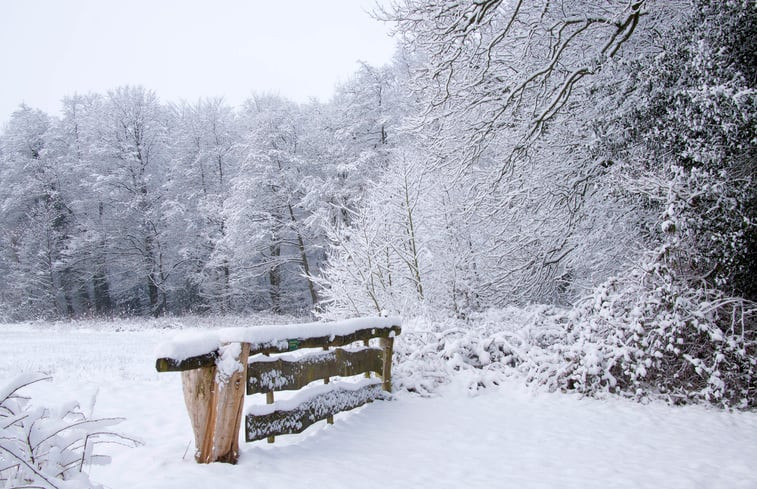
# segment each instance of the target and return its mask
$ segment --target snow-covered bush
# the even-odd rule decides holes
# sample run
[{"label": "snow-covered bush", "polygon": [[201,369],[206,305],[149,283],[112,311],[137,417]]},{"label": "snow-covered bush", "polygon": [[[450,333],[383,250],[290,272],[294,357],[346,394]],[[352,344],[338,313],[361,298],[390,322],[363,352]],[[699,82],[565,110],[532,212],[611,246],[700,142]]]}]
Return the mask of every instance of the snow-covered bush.
[{"label": "snow-covered bush", "polygon": [[625,279],[612,279],[596,288],[593,295],[573,309],[536,306],[520,309],[491,310],[462,320],[443,322],[420,319],[407,321],[396,344],[394,384],[398,388],[429,395],[454,379],[462,380],[471,391],[499,384],[507,379],[515,379],[548,390],[572,391],[591,396],[617,394],[638,399],[661,399],[672,403],[701,402],[740,408],[757,407],[757,307],[740,299],[725,297],[712,290],[691,288],[665,280],[660,269],[657,278],[639,273]]},{"label": "snow-covered bush", "polygon": [[557,364],[555,353],[546,349],[562,336],[563,330],[559,321],[563,310],[544,306],[533,306],[525,308],[492,309],[479,313],[473,313],[465,319],[433,319],[425,317],[406,320],[403,324],[403,332],[395,342],[395,363],[393,378],[395,387],[426,395],[433,394],[441,386],[454,380],[461,381],[471,392],[499,384],[508,378],[548,381],[550,376],[541,374]]},{"label": "snow-covered bush", "polygon": [[35,406],[30,399],[19,394],[20,390],[34,383],[47,379],[27,375],[18,378],[0,388],[0,487],[7,488],[80,489],[101,487],[89,479],[85,469],[94,464],[107,464],[110,457],[94,454],[94,446],[105,443],[117,443],[135,446],[137,441],[111,431],[111,427],[122,420],[117,418],[93,419],[85,415],[77,403],[70,403],[54,408]]},{"label": "snow-covered bush", "polygon": [[547,377],[534,380],[589,394],[615,392],[638,397],[663,397],[674,402],[699,401],[744,408],[757,406],[757,331],[755,327],[757,307],[738,298],[729,298],[707,288],[695,288],[670,279],[670,270],[659,266],[652,274],[639,273],[624,280],[613,279],[598,287],[593,295],[567,316],[562,337],[547,349],[554,354],[554,366],[545,372]]}]

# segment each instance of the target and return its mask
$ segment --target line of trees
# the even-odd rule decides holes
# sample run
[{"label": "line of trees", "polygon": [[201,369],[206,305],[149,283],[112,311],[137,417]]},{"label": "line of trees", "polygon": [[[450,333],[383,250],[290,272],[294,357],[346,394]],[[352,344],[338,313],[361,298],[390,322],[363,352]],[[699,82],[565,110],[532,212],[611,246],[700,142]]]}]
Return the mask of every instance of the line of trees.
[{"label": "line of trees", "polygon": [[329,230],[349,221],[366,185],[383,167],[397,121],[387,115],[396,82],[393,70],[365,66],[340,88],[330,104],[296,104],[277,96],[255,96],[235,110],[219,99],[205,99],[196,103],[162,104],[154,92],[138,86],[119,87],[105,94],[73,95],[62,100],[62,116],[54,117],[23,105],[13,115],[0,136],[0,316],[11,319],[91,315],[226,312],[266,309],[278,312],[310,310],[319,300],[316,278],[323,264]]}]

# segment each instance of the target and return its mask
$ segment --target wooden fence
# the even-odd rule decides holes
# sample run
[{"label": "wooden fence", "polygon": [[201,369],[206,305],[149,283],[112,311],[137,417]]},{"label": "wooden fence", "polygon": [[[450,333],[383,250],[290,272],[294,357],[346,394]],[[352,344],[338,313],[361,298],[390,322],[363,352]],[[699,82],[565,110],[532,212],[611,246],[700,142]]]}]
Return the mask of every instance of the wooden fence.
[{"label": "wooden fence", "polygon": [[[181,371],[183,392],[195,438],[195,458],[199,463],[220,462],[236,463],[238,456],[238,444],[245,394],[266,394],[266,404],[248,406],[245,422],[245,441],[253,441],[265,438],[272,444],[276,436],[300,432],[321,419],[333,424],[333,415],[387,397],[391,389],[391,368],[394,337],[401,332],[399,321],[385,318],[365,319],[344,322],[221,330],[186,340],[179,339],[160,349],[155,368],[160,372]],[[293,398],[274,403],[274,391],[300,390]],[[350,377],[363,376],[360,381],[331,382],[332,377]],[[316,381],[324,381],[319,386],[309,385]],[[372,379],[371,372],[381,377]],[[277,355],[296,351],[293,355]]]}]

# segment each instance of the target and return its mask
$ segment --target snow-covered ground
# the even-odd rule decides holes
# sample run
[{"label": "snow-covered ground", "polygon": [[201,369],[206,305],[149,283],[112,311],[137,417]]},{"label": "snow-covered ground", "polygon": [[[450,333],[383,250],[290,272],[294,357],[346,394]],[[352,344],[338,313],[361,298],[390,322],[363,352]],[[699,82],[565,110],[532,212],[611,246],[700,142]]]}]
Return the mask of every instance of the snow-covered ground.
[{"label": "snow-covered ground", "polygon": [[321,422],[300,435],[280,436],[275,444],[242,442],[240,462],[236,467],[224,464],[198,465],[192,459],[192,437],[182,398],[179,374],[154,372],[154,352],[156,345],[174,335],[181,319],[145,324],[130,321],[102,323],[0,325],[0,384],[24,372],[40,372],[54,376],[53,382],[36,385],[27,390],[37,402],[54,403],[78,398],[86,410],[95,396],[94,416],[123,416],[127,418],[118,428],[145,441],[141,448],[111,447],[112,464],[91,469],[92,479],[112,488],[264,487],[269,489],[309,487],[549,488],[757,488],[757,413],[728,412],[700,406],[672,407],[656,403],[643,405],[619,399],[593,400],[565,394],[536,393],[512,383],[471,396],[461,382],[445,386],[436,397],[423,398],[407,393],[397,393],[395,401],[374,403],[352,412],[338,415],[334,426]]}]

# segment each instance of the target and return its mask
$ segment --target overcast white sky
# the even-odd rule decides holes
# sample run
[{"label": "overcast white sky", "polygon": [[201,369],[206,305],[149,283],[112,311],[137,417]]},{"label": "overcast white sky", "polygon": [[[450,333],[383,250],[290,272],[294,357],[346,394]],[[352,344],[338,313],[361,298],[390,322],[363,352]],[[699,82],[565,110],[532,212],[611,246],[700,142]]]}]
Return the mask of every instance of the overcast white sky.
[{"label": "overcast white sky", "polygon": [[5,123],[21,102],[53,114],[58,113],[60,98],[74,93],[101,92],[126,84],[139,84],[154,90],[163,101],[194,100],[208,96],[223,96],[231,105],[237,105],[254,91],[276,93],[298,101],[305,101],[312,96],[327,102],[336,83],[346,80],[356,70],[358,59],[378,66],[391,60],[395,42],[388,36],[389,26],[373,19],[365,12],[374,9],[376,0],[0,0],[0,123]]}]

